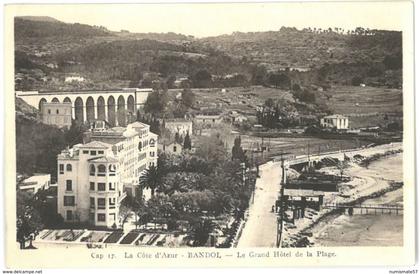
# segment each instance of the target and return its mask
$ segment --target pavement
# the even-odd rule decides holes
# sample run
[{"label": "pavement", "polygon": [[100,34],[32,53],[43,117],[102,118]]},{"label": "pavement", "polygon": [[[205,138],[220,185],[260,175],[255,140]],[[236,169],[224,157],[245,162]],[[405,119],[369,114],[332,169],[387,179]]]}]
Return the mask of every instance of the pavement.
[{"label": "pavement", "polygon": [[260,178],[257,179],[254,200],[249,209],[249,216],[246,222],[237,246],[238,248],[257,247],[276,247],[277,215],[271,211],[277,199],[280,189],[281,174],[282,174],[280,162],[269,162],[261,167],[260,168]]}]

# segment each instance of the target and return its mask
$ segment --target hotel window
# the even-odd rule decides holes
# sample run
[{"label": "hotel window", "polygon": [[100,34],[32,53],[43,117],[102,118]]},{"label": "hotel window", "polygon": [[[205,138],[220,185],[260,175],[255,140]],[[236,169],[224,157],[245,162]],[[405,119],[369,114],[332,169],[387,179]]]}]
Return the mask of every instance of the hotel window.
[{"label": "hotel window", "polygon": [[72,180],[66,180],[66,191],[72,191]]},{"label": "hotel window", "polygon": [[109,198],[109,202],[110,208],[115,208],[115,198]]},{"label": "hotel window", "polygon": [[106,189],[106,184],[104,183],[98,183],[98,191],[105,191]]},{"label": "hotel window", "polygon": [[59,109],[57,109],[56,112],[56,114],[59,114]]},{"label": "hotel window", "polygon": [[98,168],[98,176],[105,176],[106,170],[106,166],[104,165],[99,165]]},{"label": "hotel window", "polygon": [[69,221],[73,220],[73,212],[70,210],[69,209],[66,213],[66,217],[67,221]]},{"label": "hotel window", "polygon": [[93,208],[94,210],[95,206],[95,198],[94,197],[90,197],[90,208]]},{"label": "hotel window", "polygon": [[60,164],[59,166],[59,170],[60,174],[64,174],[64,164]]},{"label": "hotel window", "polygon": [[64,206],[74,206],[75,204],[75,197],[73,196],[64,196]]},{"label": "hotel window", "polygon": [[109,216],[110,216],[110,220],[115,221],[116,220],[116,216],[115,213],[110,213]]},{"label": "hotel window", "polygon": [[72,165],[71,164],[67,164],[66,167],[66,171],[70,171],[71,173],[72,169]]},{"label": "hotel window", "polygon": [[51,109],[48,109],[48,114],[51,114]]},{"label": "hotel window", "polygon": [[154,157],[155,155],[156,154],[152,151],[151,153],[150,151],[150,157]]},{"label": "hotel window", "polygon": [[177,150],[177,148],[175,144],[173,147],[173,152],[176,152]]},{"label": "hotel window", "polygon": [[90,190],[94,191],[95,189],[95,183],[94,182],[90,182]]},{"label": "hotel window", "polygon": [[[116,166],[112,164],[113,165],[109,165],[109,172],[115,173],[116,171]],[[112,173],[111,175],[113,175]]]},{"label": "hotel window", "polygon": [[109,183],[109,190],[115,190],[115,183]]},{"label": "hotel window", "polygon": [[104,154],[104,151],[98,151],[98,154]]},{"label": "hotel window", "polygon": [[94,150],[90,151],[90,155],[93,156],[97,155],[96,154],[96,152],[97,151]]},{"label": "hotel window", "polygon": [[89,154],[89,151],[87,150],[83,150],[83,154]]},{"label": "hotel window", "polygon": [[99,198],[97,199],[98,209],[105,209],[106,203],[106,202],[105,198]]},{"label": "hotel window", "polygon": [[92,222],[94,222],[95,214],[94,213],[90,213],[89,216],[89,220]]},{"label": "hotel window", "polygon": [[95,176],[95,172],[96,170],[94,165],[92,163],[90,166],[90,174],[91,176]]},{"label": "hotel window", "polygon": [[97,217],[98,221],[103,222],[107,221],[106,220],[106,215],[104,214],[98,214]]}]

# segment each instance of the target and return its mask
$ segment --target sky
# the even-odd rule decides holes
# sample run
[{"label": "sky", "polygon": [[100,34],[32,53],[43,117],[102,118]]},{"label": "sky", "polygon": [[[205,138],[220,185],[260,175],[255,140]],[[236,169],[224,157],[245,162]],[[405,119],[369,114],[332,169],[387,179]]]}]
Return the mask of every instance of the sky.
[{"label": "sky", "polygon": [[50,5],[27,5],[21,6],[16,9],[18,15],[37,15],[50,16],[67,23],[73,23],[77,22],[92,25],[101,25],[113,31],[128,30],[132,32],[173,32],[202,37],[230,34],[235,31],[246,32],[277,30],[282,26],[295,27],[299,29],[306,27],[329,28],[340,27],[346,29],[353,29],[359,26],[372,29],[402,30],[407,16],[411,16],[410,12],[411,4],[407,2],[368,2],[311,2],[301,3],[297,2],[277,3],[190,3],[176,4],[172,3],[160,4],[128,4]]}]

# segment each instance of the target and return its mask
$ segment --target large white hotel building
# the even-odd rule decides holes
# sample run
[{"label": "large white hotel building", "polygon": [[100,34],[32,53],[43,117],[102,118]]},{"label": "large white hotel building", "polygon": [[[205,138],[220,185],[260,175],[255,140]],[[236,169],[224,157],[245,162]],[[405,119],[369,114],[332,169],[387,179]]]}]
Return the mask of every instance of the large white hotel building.
[{"label": "large white hotel building", "polygon": [[93,129],[85,137],[84,144],[78,144],[69,149],[63,150],[58,156],[58,174],[57,179],[58,191],[57,195],[58,211],[67,223],[87,223],[95,226],[106,227],[111,227],[119,224],[118,215],[121,201],[128,195],[143,195],[148,196],[139,186],[139,178],[142,172],[152,165],[157,165],[157,140],[158,136],[150,131],[149,125],[138,122],[134,122],[125,128],[121,127]]}]

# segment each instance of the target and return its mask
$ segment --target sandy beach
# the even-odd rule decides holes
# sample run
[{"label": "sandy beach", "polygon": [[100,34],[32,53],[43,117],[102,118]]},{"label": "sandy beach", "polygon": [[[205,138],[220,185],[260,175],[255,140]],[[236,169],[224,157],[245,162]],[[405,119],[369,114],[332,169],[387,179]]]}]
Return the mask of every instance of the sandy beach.
[{"label": "sandy beach", "polygon": [[[398,246],[403,244],[403,215],[388,214],[380,215],[360,215],[355,210],[355,215],[351,216],[333,213],[331,209],[323,209],[319,212],[314,212],[310,215],[296,221],[294,227],[285,231],[283,239],[283,246],[287,247],[306,236],[312,234],[308,239],[314,246]],[[396,182],[401,183],[403,179],[402,168],[402,153],[396,153],[379,159],[364,167],[352,162],[349,167],[345,170],[344,174],[352,178],[349,182],[340,184],[340,192],[327,194],[324,199],[326,203],[333,202],[344,203],[355,202],[365,204],[372,204],[403,205],[403,192],[402,187],[396,186]],[[326,167],[319,171],[331,174],[340,174],[335,167]]]}]

